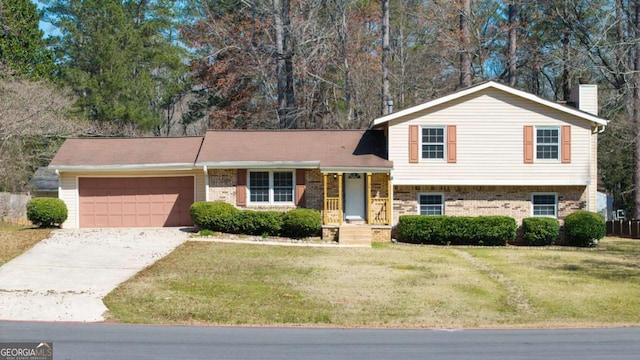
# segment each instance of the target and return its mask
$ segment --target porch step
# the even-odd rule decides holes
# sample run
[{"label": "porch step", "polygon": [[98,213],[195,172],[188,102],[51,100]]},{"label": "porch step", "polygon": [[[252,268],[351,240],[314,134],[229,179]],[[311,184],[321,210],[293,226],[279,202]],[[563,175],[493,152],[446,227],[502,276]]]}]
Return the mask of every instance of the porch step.
[{"label": "porch step", "polygon": [[371,246],[372,239],[371,232],[371,228],[368,226],[346,224],[340,226],[338,234],[338,241],[340,245],[352,245]]}]

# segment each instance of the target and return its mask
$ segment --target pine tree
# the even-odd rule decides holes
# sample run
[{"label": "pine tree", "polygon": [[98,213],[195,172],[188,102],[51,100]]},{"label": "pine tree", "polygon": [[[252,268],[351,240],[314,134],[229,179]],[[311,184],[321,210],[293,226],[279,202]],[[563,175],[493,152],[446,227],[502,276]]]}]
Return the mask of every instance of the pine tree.
[{"label": "pine tree", "polygon": [[33,79],[49,79],[53,76],[54,68],[53,55],[46,47],[43,37],[44,33],[38,28],[40,19],[36,5],[28,0],[0,0],[0,65],[6,66],[21,75],[25,75]]}]

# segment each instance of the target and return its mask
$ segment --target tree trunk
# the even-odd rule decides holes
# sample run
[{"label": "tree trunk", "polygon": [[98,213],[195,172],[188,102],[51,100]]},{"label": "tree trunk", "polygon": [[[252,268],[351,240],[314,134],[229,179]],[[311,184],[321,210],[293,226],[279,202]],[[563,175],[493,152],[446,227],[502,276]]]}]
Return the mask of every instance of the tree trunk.
[{"label": "tree trunk", "polygon": [[346,18],[346,4],[342,4],[341,9],[341,13],[340,37],[341,48],[344,76],[344,97],[346,105],[347,119],[348,124],[352,123],[354,116],[353,112],[352,83],[348,53],[348,28]]},{"label": "tree trunk", "polygon": [[389,101],[391,100],[389,78],[389,66],[390,44],[390,21],[389,0],[382,0],[382,114],[386,115],[390,113]]},{"label": "tree trunk", "polygon": [[517,67],[516,44],[517,39],[516,24],[516,20],[518,11],[517,6],[513,0],[508,6],[509,26],[509,62],[508,66],[509,72],[509,86],[515,87],[517,79]]},{"label": "tree trunk", "polygon": [[[570,48],[570,35],[571,37],[570,29],[567,23],[565,23],[562,37],[563,57],[562,65],[563,67],[561,80],[562,82],[562,86],[563,100],[568,101],[570,97],[571,85],[570,72],[569,67],[570,55],[571,57]],[[565,1],[563,14],[566,16],[568,15],[567,3]]]},{"label": "tree trunk", "polygon": [[472,68],[470,56],[470,28],[468,18],[471,12],[471,0],[461,0],[460,21],[460,87],[465,88],[470,87],[472,83]]},{"label": "tree trunk", "polygon": [[273,0],[275,26],[276,48],[276,66],[277,88],[279,127],[292,129],[297,127],[295,115],[295,101],[293,85],[293,76],[292,55],[290,29],[290,0]]},{"label": "tree trunk", "polygon": [[633,66],[634,70],[632,77],[632,87],[633,91],[632,96],[632,116],[633,130],[635,134],[634,141],[634,162],[633,166],[634,182],[634,211],[633,218],[636,219],[640,218],[640,143],[639,139],[640,133],[640,50],[640,25],[640,0],[634,1],[634,22],[633,27],[635,39],[635,49]]}]

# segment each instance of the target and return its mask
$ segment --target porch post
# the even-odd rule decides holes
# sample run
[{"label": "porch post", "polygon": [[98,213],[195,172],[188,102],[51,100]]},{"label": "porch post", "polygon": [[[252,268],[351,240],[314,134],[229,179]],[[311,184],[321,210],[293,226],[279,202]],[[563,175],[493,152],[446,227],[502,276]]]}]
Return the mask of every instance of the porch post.
[{"label": "porch post", "polygon": [[371,184],[372,174],[367,172],[366,177],[367,175],[366,192],[367,195],[366,200],[366,211],[368,215],[366,220],[367,224],[371,224],[372,219],[371,202]]},{"label": "porch post", "polygon": [[392,192],[393,188],[391,180],[391,172],[387,173],[388,187],[387,199],[386,208],[387,208],[386,215],[386,219],[387,225],[393,225],[391,224],[392,214],[392,210],[391,206],[392,202],[392,196],[393,196]]},{"label": "porch post", "polygon": [[338,196],[339,202],[338,200],[339,218],[339,224],[341,225],[343,221],[343,193],[342,189],[343,179],[343,173],[338,173]]},{"label": "porch post", "polygon": [[327,173],[323,173],[323,183],[324,187],[323,202],[323,224],[326,225],[328,221],[327,200],[327,187],[328,189],[327,180]]}]

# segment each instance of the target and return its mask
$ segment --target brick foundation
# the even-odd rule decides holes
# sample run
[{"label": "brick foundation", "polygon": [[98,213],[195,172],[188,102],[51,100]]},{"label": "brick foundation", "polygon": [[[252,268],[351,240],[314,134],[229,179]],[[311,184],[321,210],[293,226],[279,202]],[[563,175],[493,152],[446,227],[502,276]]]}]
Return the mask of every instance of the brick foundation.
[{"label": "brick foundation", "polygon": [[523,218],[532,217],[532,210],[531,197],[532,193],[556,193],[558,197],[558,218],[561,222],[569,214],[577,210],[587,210],[587,188],[583,186],[550,187],[545,186],[414,186],[394,186],[393,215],[393,223],[397,224],[400,215],[413,215],[418,214],[418,205],[417,198],[419,193],[443,193],[445,198],[444,214],[454,216],[477,216],[500,215],[513,217],[520,225]]}]

